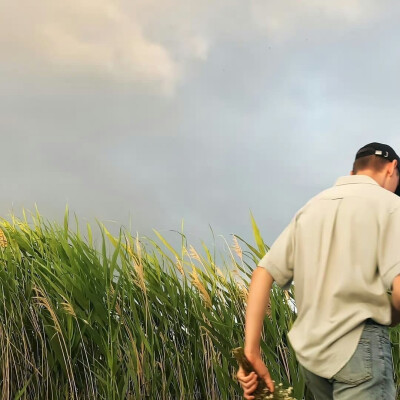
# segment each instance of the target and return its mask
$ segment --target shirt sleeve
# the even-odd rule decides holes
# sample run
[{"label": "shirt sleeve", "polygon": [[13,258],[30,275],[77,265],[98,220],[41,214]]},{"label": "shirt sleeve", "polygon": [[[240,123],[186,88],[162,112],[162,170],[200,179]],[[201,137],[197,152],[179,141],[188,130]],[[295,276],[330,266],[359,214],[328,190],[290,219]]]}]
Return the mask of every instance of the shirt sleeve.
[{"label": "shirt sleeve", "polygon": [[394,278],[400,274],[400,206],[397,209],[389,214],[386,226],[381,229],[378,250],[378,266],[381,277],[386,288],[391,289]]},{"label": "shirt sleeve", "polygon": [[291,222],[280,235],[263,258],[259,261],[258,266],[266,269],[271,275],[277,284],[282,288],[286,290],[290,288],[293,278],[294,243],[294,220]]}]

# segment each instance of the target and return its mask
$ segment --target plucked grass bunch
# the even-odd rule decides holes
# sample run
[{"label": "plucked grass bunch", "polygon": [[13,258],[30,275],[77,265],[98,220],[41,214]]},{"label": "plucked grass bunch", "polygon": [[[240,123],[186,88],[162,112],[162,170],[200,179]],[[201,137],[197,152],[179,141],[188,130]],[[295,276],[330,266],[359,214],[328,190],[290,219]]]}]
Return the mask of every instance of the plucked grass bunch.
[{"label": "plucked grass bunch", "polygon": [[[251,273],[257,262],[268,249],[263,240],[252,217],[256,245],[252,245],[236,236],[226,248],[225,257],[217,267],[215,254],[203,244],[200,251],[189,244],[183,234],[180,249],[173,248],[162,235],[155,231],[157,239],[142,238],[121,230],[116,238],[100,223],[98,244],[88,224],[82,232],[76,219],[76,229],[71,229],[67,210],[62,226],[44,220],[38,212],[29,217],[2,219],[0,225],[5,237],[0,244],[0,399],[102,399],[109,400],[134,399],[242,399],[242,391],[234,377],[238,367],[231,350],[243,345],[243,330],[247,290]],[[292,291],[284,292],[274,287],[264,327],[262,346],[273,379],[286,387],[293,386],[293,397],[300,399],[307,395],[293,352],[287,340],[287,333],[295,318]],[[399,367],[397,331],[393,331],[395,365]]]},{"label": "plucked grass bunch", "polygon": [[[254,396],[254,400],[266,400],[270,399],[279,400],[296,400],[291,395],[294,388],[290,387],[285,389],[282,383],[277,384],[273,393],[271,393],[266,384],[262,378],[258,377],[257,382],[257,389],[251,394]],[[243,368],[246,374],[253,372],[255,372],[251,364],[245,355],[243,347],[233,349],[233,354],[237,361],[239,366]]]}]

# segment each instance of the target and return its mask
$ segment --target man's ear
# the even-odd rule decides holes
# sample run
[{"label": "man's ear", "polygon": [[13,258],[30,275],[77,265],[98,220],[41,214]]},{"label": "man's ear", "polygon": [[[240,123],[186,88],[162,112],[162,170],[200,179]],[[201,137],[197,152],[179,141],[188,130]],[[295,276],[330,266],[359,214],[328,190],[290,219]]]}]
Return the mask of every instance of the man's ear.
[{"label": "man's ear", "polygon": [[354,175],[353,169],[351,172],[350,170],[350,175]]},{"label": "man's ear", "polygon": [[389,164],[391,164],[390,169],[390,176],[392,176],[397,168],[398,162],[396,159],[394,160]]}]

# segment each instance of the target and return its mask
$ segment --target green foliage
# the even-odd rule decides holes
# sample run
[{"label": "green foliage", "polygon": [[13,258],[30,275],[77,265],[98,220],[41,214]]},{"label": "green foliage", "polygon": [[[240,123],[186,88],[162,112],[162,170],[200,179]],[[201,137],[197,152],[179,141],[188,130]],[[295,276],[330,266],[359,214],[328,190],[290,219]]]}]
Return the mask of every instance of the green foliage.
[{"label": "green foliage", "polygon": [[[245,304],[250,277],[255,264],[267,249],[252,217],[257,249],[235,236],[223,264],[229,266],[223,272],[218,268],[210,251],[204,244],[201,255],[187,243],[182,233],[182,248],[176,251],[160,233],[156,232],[159,242],[122,232],[115,238],[100,223],[101,241],[100,249],[95,248],[91,226],[87,226],[87,239],[79,232],[71,232],[67,208],[63,226],[47,223],[37,212],[30,222],[11,216],[10,221],[2,220],[0,225],[6,235],[8,246],[0,249],[0,378],[1,399],[104,399],[109,400],[134,399],[242,399],[242,391],[234,377],[238,367],[230,350],[243,345]],[[299,399],[304,396],[304,384],[293,352],[287,339],[287,334],[295,318],[292,293],[274,287],[268,316],[265,320],[262,347],[273,379],[293,388],[293,396]],[[399,356],[394,360],[399,368]]]}]

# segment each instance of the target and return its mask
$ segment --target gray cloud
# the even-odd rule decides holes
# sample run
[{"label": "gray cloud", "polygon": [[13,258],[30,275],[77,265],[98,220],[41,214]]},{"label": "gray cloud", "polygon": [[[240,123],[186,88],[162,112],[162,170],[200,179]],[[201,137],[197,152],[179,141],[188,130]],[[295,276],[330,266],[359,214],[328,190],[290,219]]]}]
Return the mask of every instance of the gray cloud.
[{"label": "gray cloud", "polygon": [[[151,235],[153,227],[175,240],[170,230],[179,230],[183,217],[186,231],[193,240],[211,242],[210,224],[216,234],[236,233],[251,239],[249,212],[251,208],[267,242],[272,242],[299,208],[312,196],[335,182],[336,177],[349,173],[356,149],[371,141],[387,142],[400,150],[398,80],[399,52],[396,45],[400,33],[397,22],[400,9],[396,2],[354,1],[323,3],[310,0],[300,3],[287,0],[280,2],[199,2],[191,4],[177,0],[166,2],[108,2],[104,0],[96,15],[90,1],[81,16],[73,17],[82,5],[76,3],[65,16],[61,10],[40,11],[39,23],[25,27],[1,23],[1,33],[9,33],[10,42],[1,44],[0,119],[2,186],[1,207],[4,216],[13,206],[17,214],[23,205],[31,209],[36,201],[45,217],[61,220],[66,202],[83,220],[106,219],[114,232],[123,224],[142,234]],[[107,72],[107,57],[97,58],[88,50],[84,58],[73,45],[71,53],[45,46],[38,33],[55,20],[57,29],[95,48],[102,54],[115,54],[118,49],[128,50],[125,38],[110,42],[97,32],[104,26],[104,31],[116,36],[120,29],[131,29],[147,46],[158,45],[156,53],[147,52],[140,70],[134,57],[129,59],[129,69],[117,64],[112,73]],[[109,22],[113,15],[108,6],[123,20],[123,28]],[[85,20],[95,30],[93,42],[88,44]],[[19,6],[13,3],[11,14],[25,23]],[[174,71],[171,75],[158,73],[166,61]],[[68,54],[78,63],[73,69],[67,58]]]}]

